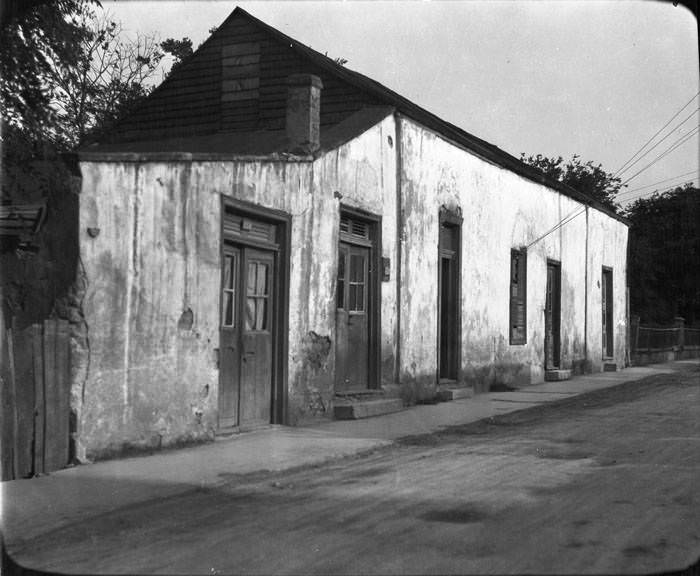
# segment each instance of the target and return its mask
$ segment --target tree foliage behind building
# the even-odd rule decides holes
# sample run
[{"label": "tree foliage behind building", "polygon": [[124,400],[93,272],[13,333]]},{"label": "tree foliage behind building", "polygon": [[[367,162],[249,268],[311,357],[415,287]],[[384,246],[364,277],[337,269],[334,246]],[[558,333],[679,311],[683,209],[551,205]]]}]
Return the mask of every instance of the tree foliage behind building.
[{"label": "tree foliage behind building", "polygon": [[669,192],[639,199],[628,207],[625,214],[631,222],[629,241],[629,277],[631,313],[640,316],[642,323],[668,324],[675,316],[684,317],[688,325],[700,325],[700,196],[697,188],[689,185]]},{"label": "tree foliage behind building", "polygon": [[524,163],[536,168],[552,179],[579,191],[614,211],[619,210],[614,198],[622,187],[621,179],[603,170],[602,165],[591,161],[583,163],[578,155],[573,155],[570,161],[565,162],[561,156],[554,158],[546,157],[541,154],[527,156],[522,152],[520,160]]}]

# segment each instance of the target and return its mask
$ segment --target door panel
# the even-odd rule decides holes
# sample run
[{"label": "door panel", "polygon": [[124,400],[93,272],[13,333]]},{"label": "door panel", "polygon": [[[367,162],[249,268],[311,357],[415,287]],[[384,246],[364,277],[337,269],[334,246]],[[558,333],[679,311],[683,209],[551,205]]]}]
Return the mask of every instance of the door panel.
[{"label": "door panel", "polygon": [[459,271],[461,259],[461,239],[460,224],[455,221],[445,221],[441,213],[441,218],[438,251],[439,256],[438,289],[438,377],[442,380],[458,380],[460,357],[460,333],[461,311]]},{"label": "door panel", "polygon": [[368,312],[370,248],[352,245],[341,242],[339,246],[339,257],[336,302],[337,306],[336,319],[336,390],[367,389],[369,382],[369,329]]},{"label": "door panel", "polygon": [[457,342],[456,335],[457,302],[456,275],[455,266],[457,261],[453,256],[447,257],[441,257],[440,284],[440,359],[439,376],[443,379],[456,379],[456,372],[455,359]]},{"label": "door panel", "polygon": [[545,369],[554,369],[559,368],[560,364],[560,267],[555,264],[547,264],[547,271],[546,297],[545,308]]},{"label": "door panel", "polygon": [[244,426],[270,423],[272,375],[272,306],[274,301],[272,293],[274,264],[273,254],[253,249],[245,248],[245,317],[243,325],[242,342],[240,408],[240,425]]},{"label": "door panel", "polygon": [[275,257],[274,253],[247,247],[233,247],[227,245],[224,250],[222,278],[221,357],[220,367],[221,375],[220,427],[240,426],[245,427],[270,423],[272,384],[272,342],[274,311],[274,283]]},{"label": "door panel", "polygon": [[613,349],[613,316],[612,275],[612,270],[607,269],[603,269],[602,280],[603,280],[602,291],[602,318],[603,358],[612,358],[614,354]]},{"label": "door panel", "polygon": [[220,397],[220,412],[219,425],[223,427],[238,426],[238,418],[240,355],[240,260],[241,252],[237,248],[226,246],[224,250],[224,256],[222,276],[222,306],[220,356],[220,368],[222,375]]}]

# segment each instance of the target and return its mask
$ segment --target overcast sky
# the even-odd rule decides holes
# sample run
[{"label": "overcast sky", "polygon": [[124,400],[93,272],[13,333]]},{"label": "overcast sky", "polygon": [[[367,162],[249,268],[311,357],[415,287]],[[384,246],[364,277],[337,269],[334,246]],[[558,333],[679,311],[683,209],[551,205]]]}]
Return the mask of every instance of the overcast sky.
[{"label": "overcast sky", "polygon": [[696,130],[695,135],[631,180],[623,201],[654,190],[655,186],[631,191],[666,179],[657,188],[693,179],[697,186],[700,153],[698,136],[700,76],[696,19],[689,10],[668,2],[636,1],[518,1],[352,1],[334,2],[124,1],[102,0],[103,7],[122,22],[127,32],[157,33],[162,39],[190,37],[196,46],[206,39],[209,29],[220,24],[237,6],[317,51],[348,60],[346,66],[378,81],[448,121],[518,157],[521,152],[568,158],[573,154],[601,163],[608,172],[615,172],[685,105],[689,104],[645,150],[681,124],[672,134],[622,175],[624,180],[649,164],[684,135]]}]

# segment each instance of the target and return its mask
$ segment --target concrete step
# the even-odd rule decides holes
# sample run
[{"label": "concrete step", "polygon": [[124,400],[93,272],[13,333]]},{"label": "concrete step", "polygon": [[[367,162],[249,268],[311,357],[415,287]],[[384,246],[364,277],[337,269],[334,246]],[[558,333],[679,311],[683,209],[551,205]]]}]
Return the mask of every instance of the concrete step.
[{"label": "concrete step", "polygon": [[606,372],[614,372],[618,370],[617,364],[613,362],[605,362],[603,365],[603,371]]},{"label": "concrete step", "polygon": [[571,379],[572,371],[569,369],[553,369],[551,370],[545,370],[545,381],[563,381]]},{"label": "concrete step", "polygon": [[471,398],[474,394],[474,390],[470,387],[446,387],[444,388],[439,388],[436,395],[438,401],[443,402],[451,401],[466,398]]},{"label": "concrete step", "polygon": [[399,411],[404,410],[404,404],[402,400],[398,398],[385,398],[381,399],[377,399],[353,401],[336,400],[334,407],[334,418],[338,420],[352,420],[372,417]]}]

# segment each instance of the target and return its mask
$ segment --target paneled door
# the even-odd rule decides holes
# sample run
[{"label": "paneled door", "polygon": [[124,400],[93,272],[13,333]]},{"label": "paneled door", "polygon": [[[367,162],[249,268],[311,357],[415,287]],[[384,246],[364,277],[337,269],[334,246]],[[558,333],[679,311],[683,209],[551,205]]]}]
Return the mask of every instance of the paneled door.
[{"label": "paneled door", "polygon": [[369,378],[369,329],[368,308],[370,248],[341,242],[339,246],[336,302],[337,306],[336,325],[337,332],[336,355],[336,390],[367,389]]},{"label": "paneled door", "polygon": [[560,277],[560,267],[558,263],[548,262],[547,267],[546,297],[545,306],[545,369],[555,369],[560,367],[560,286],[561,282]]},{"label": "paneled door", "polygon": [[602,275],[602,331],[603,353],[603,358],[611,358],[614,356],[613,335],[613,271],[608,268],[603,268]]},{"label": "paneled door", "polygon": [[253,427],[271,422],[272,374],[272,341],[275,299],[273,294],[275,266],[275,252],[250,247],[225,245],[224,251],[222,286],[221,353],[220,368],[221,372],[220,427]]}]

